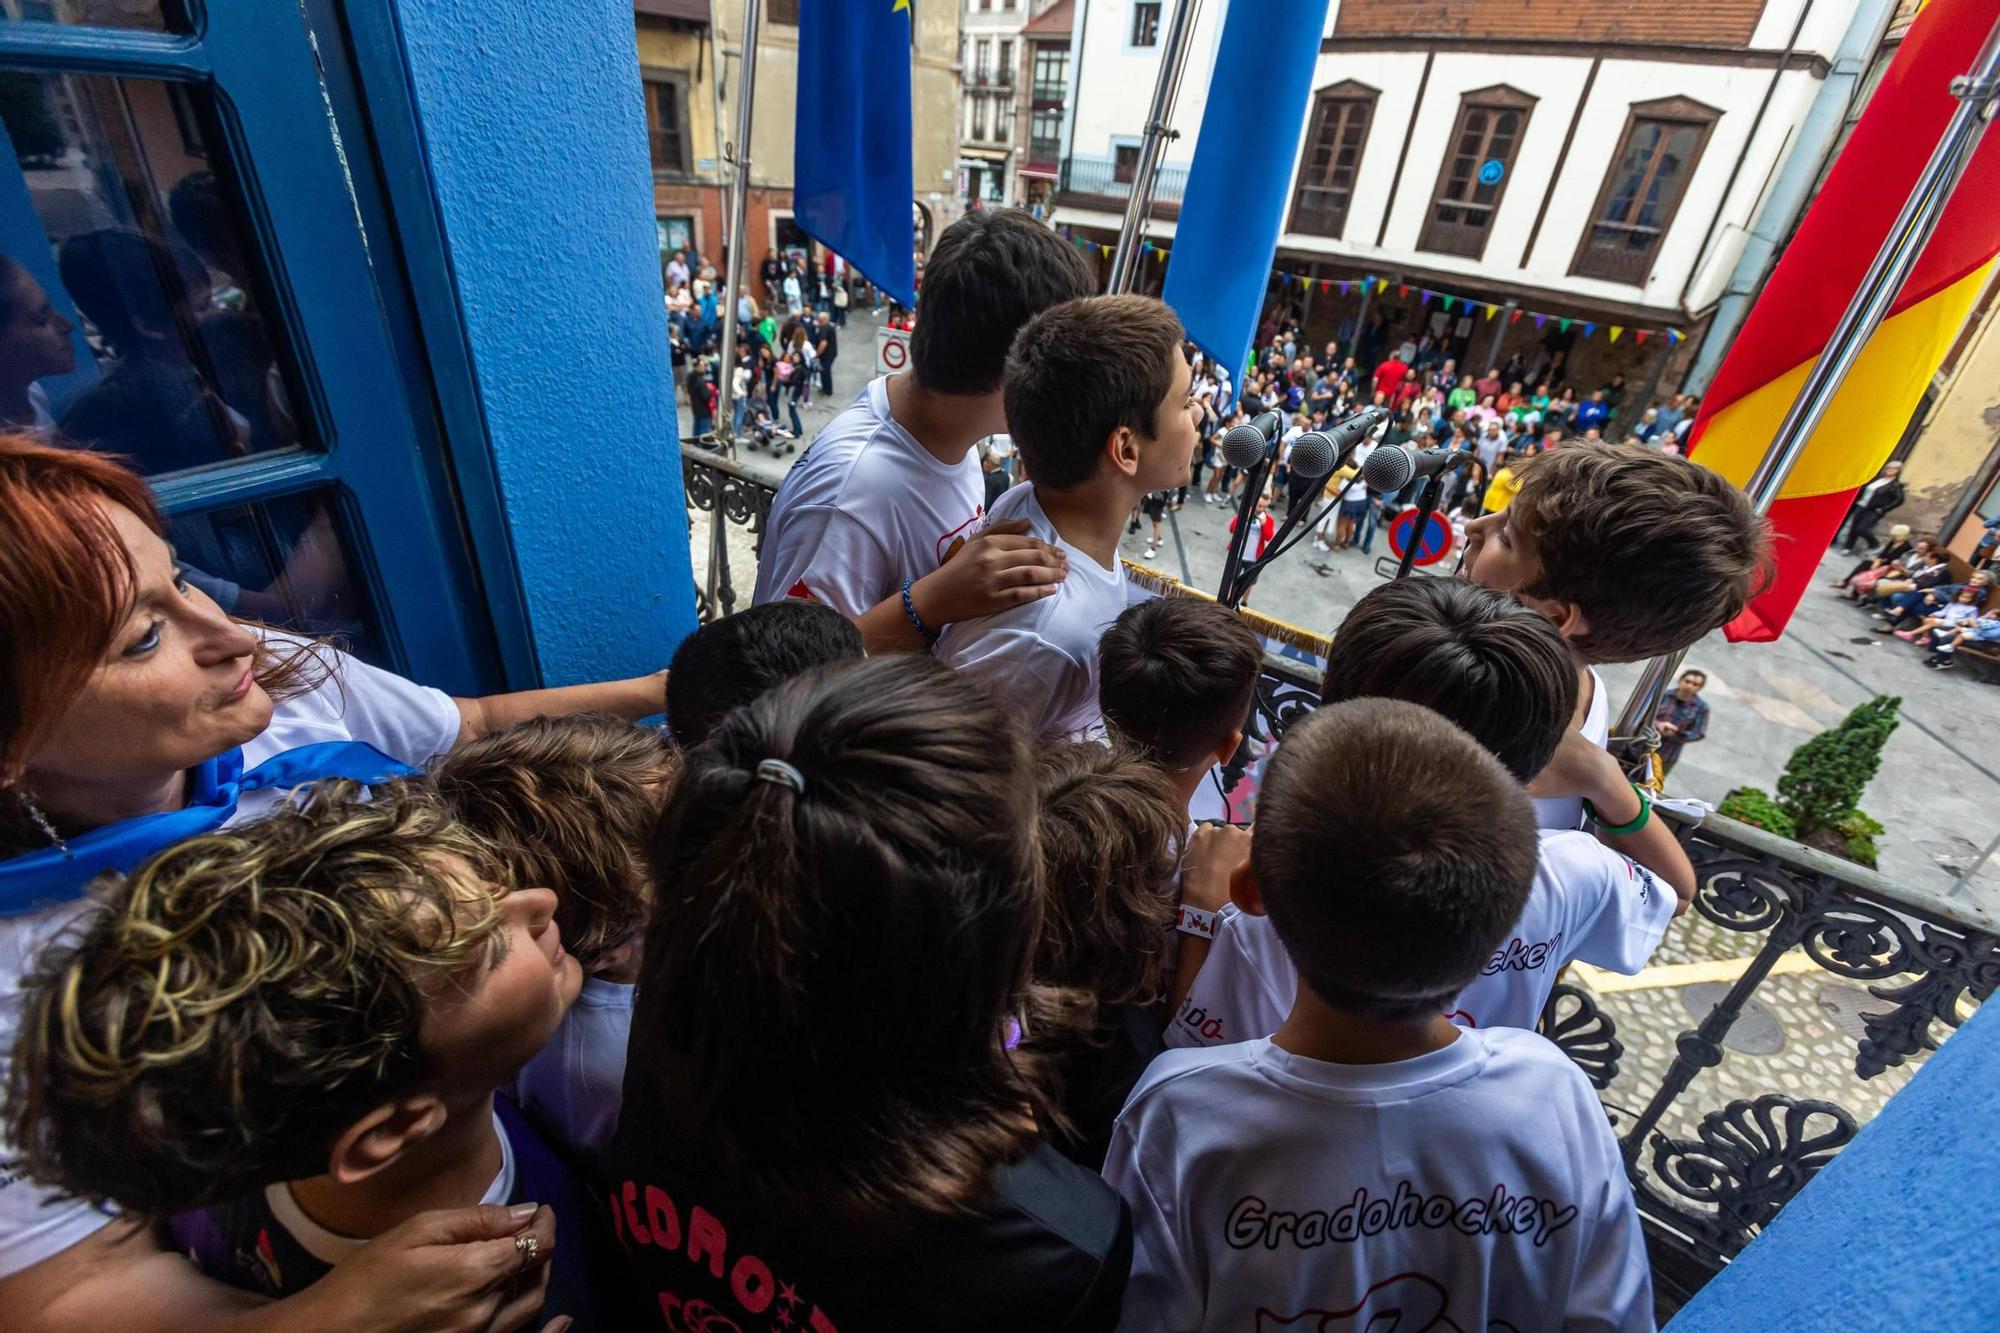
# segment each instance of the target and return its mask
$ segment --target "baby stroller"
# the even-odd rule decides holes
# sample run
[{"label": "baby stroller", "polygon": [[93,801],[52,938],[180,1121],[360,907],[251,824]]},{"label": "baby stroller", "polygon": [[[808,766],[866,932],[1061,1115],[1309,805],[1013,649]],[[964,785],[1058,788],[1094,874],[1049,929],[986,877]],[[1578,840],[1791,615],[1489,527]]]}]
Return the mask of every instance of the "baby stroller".
[{"label": "baby stroller", "polygon": [[797,437],[788,429],[778,423],[771,413],[768,405],[761,396],[752,400],[749,420],[746,424],[746,439],[741,442],[747,446],[767,448],[775,454],[783,455],[795,452]]}]

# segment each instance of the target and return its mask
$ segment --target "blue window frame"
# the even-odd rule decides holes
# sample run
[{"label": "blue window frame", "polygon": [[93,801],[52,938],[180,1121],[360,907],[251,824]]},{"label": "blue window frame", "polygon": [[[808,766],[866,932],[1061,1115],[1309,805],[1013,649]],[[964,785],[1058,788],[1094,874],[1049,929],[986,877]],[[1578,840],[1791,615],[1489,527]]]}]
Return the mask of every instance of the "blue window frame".
[{"label": "blue window frame", "polygon": [[[188,433],[195,450],[160,459],[152,481],[189,564],[205,559],[230,566],[206,571],[225,584],[247,567],[273,580],[266,592],[300,610],[285,563],[334,561],[308,627],[344,633],[360,653],[440,688],[469,693],[534,683],[532,657],[468,364],[439,321],[417,319],[419,303],[449,300],[448,268],[439,238],[392,227],[385,172],[420,142],[406,107],[368,101],[349,58],[350,36],[335,0],[280,4],[162,0],[162,31],[0,18],[0,75],[19,87],[59,88],[38,131],[52,145],[31,184],[19,152],[0,153],[0,248],[41,226],[45,250],[27,265],[77,327],[78,379],[104,381],[135,360],[114,339],[133,303],[67,304],[57,230],[139,234],[169,300],[139,301],[175,311],[178,330],[152,338],[153,347],[183,347],[167,381],[211,386],[218,380],[207,316],[231,307],[206,289],[197,305],[182,290],[211,281],[260,318],[270,349],[268,387],[210,392]],[[238,292],[213,262],[187,262],[183,228],[168,219],[166,176],[204,162],[227,196],[245,272]],[[112,199],[131,212],[79,221],[54,176],[67,171],[98,215]],[[134,117],[131,104],[157,101],[171,116]],[[24,216],[20,198],[32,184],[38,213]],[[376,121],[393,125],[378,143]]]}]

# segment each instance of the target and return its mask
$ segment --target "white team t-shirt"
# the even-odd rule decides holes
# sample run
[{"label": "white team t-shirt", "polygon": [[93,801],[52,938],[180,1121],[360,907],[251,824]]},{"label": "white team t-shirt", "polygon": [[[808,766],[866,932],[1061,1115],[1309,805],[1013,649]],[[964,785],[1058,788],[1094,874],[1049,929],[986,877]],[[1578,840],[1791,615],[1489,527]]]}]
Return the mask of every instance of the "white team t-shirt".
[{"label": "white team t-shirt", "polygon": [[1167,1052],[1148,1068],[1117,1122],[1103,1174],[1132,1210],[1134,1253],[1120,1327],[1133,1333],[1272,1333],[1323,1328],[1652,1330],[1651,1275],[1634,1201],[1601,1106],[1581,1072],[1548,1041],[1530,1032],[1465,1030],[1445,1049],[1386,1065],[1339,1065],[1299,1057],[1264,1039],[1217,1050]]},{"label": "white team t-shirt", "polygon": [[[462,720],[449,694],[414,683],[331,649],[320,649],[339,664],[333,675],[308,693],[278,702],[268,728],[242,747],[246,771],[284,751],[325,741],[361,741],[411,766],[419,766],[453,746]],[[53,1202],[54,1194],[20,1176],[13,1161],[0,1158],[0,1278],[11,1276],[84,1240],[111,1219],[85,1203]],[[38,950],[78,916],[86,904],[80,901],[55,905],[30,915],[0,921],[0,1063],[11,1050],[19,1022],[20,984]],[[286,797],[280,789],[244,792],[229,823],[236,824],[265,814]]]},{"label": "white team t-shirt", "polygon": [[[1574,830],[1582,827],[1584,817],[1581,797],[1557,797],[1533,799],[1538,826],[1543,829]],[[1593,694],[1581,731],[1586,740],[1602,748],[1607,746],[1610,728],[1609,705],[1605,684],[1594,668],[1587,668]]]},{"label": "white team t-shirt", "polygon": [[[1534,1029],[1562,967],[1574,959],[1629,976],[1644,968],[1675,912],[1676,894],[1644,868],[1579,830],[1540,832],[1538,865],[1523,914],[1481,972],[1448,1009],[1448,1016],[1464,1027]],[[1214,1046],[1265,1037],[1278,1030],[1294,1004],[1298,975],[1269,918],[1241,912],[1232,905],[1225,908],[1209,953],[1165,1035],[1168,1047]]]},{"label": "white team t-shirt", "polygon": [[635,994],[635,986],[586,976],[576,1000],[549,1041],[521,1070],[515,1079],[515,1099],[550,1138],[585,1156],[600,1153],[608,1144],[618,1122]]},{"label": "white team t-shirt", "polygon": [[811,598],[854,618],[901,591],[903,580],[922,577],[936,570],[976,529],[985,504],[983,473],[973,449],[957,464],[941,463],[891,418],[885,375],[870,382],[851,404],[820,432],[780,485],[768,517],[753,600],[758,605],[791,597]]},{"label": "white team t-shirt", "polygon": [[1103,730],[1098,697],[1098,647],[1101,637],[1128,605],[1128,582],[1119,563],[1108,569],[1061,537],[1038,503],[1034,484],[1013,487],[995,501],[988,522],[1027,518],[1031,535],[1062,548],[1069,556],[1069,573],[1054,594],[1006,611],[947,627],[935,648],[936,656],[950,666],[980,679],[1043,739],[1092,736]]}]

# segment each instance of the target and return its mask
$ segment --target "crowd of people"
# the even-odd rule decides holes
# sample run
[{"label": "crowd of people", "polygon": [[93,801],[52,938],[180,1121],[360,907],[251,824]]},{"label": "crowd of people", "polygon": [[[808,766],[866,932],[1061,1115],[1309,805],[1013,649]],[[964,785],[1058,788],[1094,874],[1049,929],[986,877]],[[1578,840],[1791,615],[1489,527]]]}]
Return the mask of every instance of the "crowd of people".
[{"label": "crowd of people", "polygon": [[[1832,586],[1879,622],[1873,631],[1913,643],[1926,650],[1925,665],[1936,670],[1952,670],[1963,645],[2000,657],[2000,601],[1989,607],[1994,580],[1992,569],[1996,542],[1980,540],[1964,578],[1956,577],[1950,554],[1929,535],[1913,537],[1908,524],[1894,524],[1886,541]],[[1987,523],[1986,537],[2000,531],[2000,519]]]},{"label": "crowd of people", "polygon": [[[1742,609],[1769,562],[1763,524],[1729,483],[1660,449],[1580,441],[1524,460],[1511,506],[1468,523],[1467,577],[1384,583],[1338,627],[1318,707],[1266,757],[1254,829],[1200,822],[1245,727],[1263,656],[1255,634],[1217,603],[1136,595],[1116,555],[1132,507],[1189,477],[1205,412],[1174,313],[1149,297],[1101,296],[1072,246],[1018,212],[982,209],[947,228],[932,257],[909,372],[875,379],[794,465],[771,506],[753,608],[696,630],[653,677],[457,700],[310,641],[232,619],[181,578],[144,484],[100,454],[0,436],[0,731],[0,961],[8,987],[0,1305],[27,1327],[452,1329],[1185,1330],[1326,1324],[1651,1329],[1651,1269],[1618,1146],[1584,1074],[1533,1029],[1563,965],[1641,968],[1696,891],[1686,854],[1606,749],[1609,701],[1594,666],[1683,648]],[[988,508],[979,440],[1006,432],[1027,477]]]},{"label": "crowd of people", "polygon": [[1155,518],[1146,560],[1159,553],[1159,515],[1197,495],[1203,505],[1238,502],[1246,474],[1226,466],[1219,444],[1227,431],[1272,411],[1285,420],[1270,490],[1283,494],[1292,443],[1306,431],[1324,431],[1359,409],[1376,405],[1389,413],[1387,424],[1358,446],[1326,483],[1327,510],[1314,535],[1315,548],[1324,552],[1353,548],[1372,555],[1376,534],[1412,495],[1379,492],[1359,480],[1360,467],[1377,446],[1441,447],[1468,452],[1472,459],[1442,477],[1437,509],[1448,517],[1462,546],[1468,521],[1505,508],[1516,488],[1519,466],[1531,456],[1569,442],[1622,442],[1674,455],[1682,453],[1699,410],[1699,396],[1685,393],[1635,411],[1622,374],[1615,374],[1585,397],[1563,380],[1564,354],[1540,348],[1533,357],[1523,351],[1479,376],[1463,372],[1444,344],[1428,334],[1406,338],[1371,364],[1330,340],[1315,353],[1294,321],[1272,318],[1239,384],[1189,344],[1203,440],[1187,484],[1145,501],[1144,513]]}]

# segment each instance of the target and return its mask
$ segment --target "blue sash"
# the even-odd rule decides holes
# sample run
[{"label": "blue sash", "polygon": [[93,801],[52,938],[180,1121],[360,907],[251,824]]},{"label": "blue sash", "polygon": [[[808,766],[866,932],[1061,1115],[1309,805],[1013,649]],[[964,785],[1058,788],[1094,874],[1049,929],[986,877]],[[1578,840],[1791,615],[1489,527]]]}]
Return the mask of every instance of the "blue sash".
[{"label": "blue sash", "polygon": [[135,817],[89,831],[68,841],[67,848],[52,846],[0,861],[0,919],[22,915],[81,896],[88,883],[104,870],[130,871],[156,851],[223,826],[235,814],[241,793],[273,788],[292,788],[325,778],[347,778],[371,785],[419,772],[364,743],[335,741],[310,744],[279,753],[245,774],[242,750],[236,747],[195,767],[188,803],[180,809]]}]

